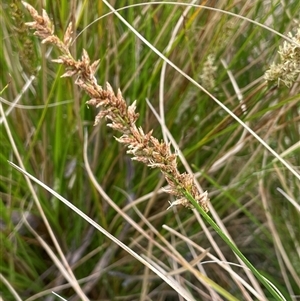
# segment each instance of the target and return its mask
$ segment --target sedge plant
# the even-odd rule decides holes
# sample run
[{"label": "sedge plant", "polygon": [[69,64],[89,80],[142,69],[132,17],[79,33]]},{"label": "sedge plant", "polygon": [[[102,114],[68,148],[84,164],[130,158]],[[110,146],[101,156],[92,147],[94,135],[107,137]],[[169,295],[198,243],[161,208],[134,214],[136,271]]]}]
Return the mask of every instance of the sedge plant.
[{"label": "sedge plant", "polygon": [[[98,60],[91,62],[88,53],[89,49],[82,51],[81,58],[77,60],[74,50],[71,49],[74,35],[72,31],[74,28],[74,19],[68,26],[61,40],[54,32],[54,27],[52,22],[45,11],[40,15],[34,7],[26,3],[23,3],[33,18],[33,22],[25,24],[30,28],[35,30],[35,35],[42,39],[42,44],[46,44],[59,50],[60,56],[54,59],[54,62],[59,64],[63,68],[59,68],[59,74],[56,78],[55,83],[63,82],[63,86],[67,81],[59,77],[75,77],[75,84],[74,91],[77,91],[78,102],[75,100],[75,106],[79,104],[81,98],[85,98],[84,94],[79,96],[81,90],[90,98],[84,102],[87,106],[94,107],[99,111],[96,116],[94,124],[94,135],[98,133],[102,134],[104,130],[101,125],[104,120],[108,121],[108,126],[122,135],[115,139],[122,145],[127,147],[127,153],[132,156],[133,160],[143,163],[145,167],[142,167],[145,173],[146,167],[160,171],[168,185],[166,189],[162,190],[163,193],[167,192],[176,199],[171,202],[169,208],[174,210],[174,213],[177,209],[181,210],[181,215],[185,210],[187,215],[193,215],[193,213],[200,213],[208,226],[216,233],[221,237],[226,244],[237,256],[244,265],[244,269],[248,269],[259,280],[257,281],[266,288],[267,294],[275,300],[284,300],[283,296],[280,292],[281,289],[276,287],[272,282],[276,284],[276,280],[268,275],[265,276],[259,271],[257,262],[253,264],[249,262],[254,261],[252,256],[249,261],[246,257],[232,241],[223,229],[220,228],[210,215],[209,209],[215,218],[213,205],[222,212],[216,202],[217,198],[213,196],[217,194],[211,186],[207,192],[200,190],[194,174],[190,172],[181,172],[177,162],[178,160],[177,151],[172,152],[170,144],[155,138],[154,133],[151,128],[146,130],[148,127],[146,122],[144,122],[144,116],[142,104],[137,105],[136,100],[129,106],[123,95],[129,96],[127,92],[130,85],[135,86],[129,79],[127,85],[122,88],[123,96],[119,89],[116,94],[112,86],[118,85],[117,80],[111,86],[108,82],[104,88],[98,84],[96,77],[96,72],[100,67],[102,71],[102,65]],[[284,83],[290,89],[296,81],[297,85],[298,65],[298,54],[299,32],[295,35],[289,34],[290,43],[286,42],[279,52],[281,63],[277,65],[271,65],[270,70],[266,72],[264,79],[272,83],[276,82],[281,89],[281,83]],[[205,145],[214,139],[220,143],[220,148],[216,142],[215,146],[221,154],[235,139],[236,135],[235,131],[236,127],[228,118],[223,118],[211,104],[207,106],[213,110],[206,116],[200,112],[201,122],[219,114],[221,117],[221,122],[208,129],[202,134],[197,133],[197,127],[194,127],[192,134],[197,134],[201,139],[184,154],[188,155],[192,154],[202,145],[203,152],[210,153],[209,147]],[[259,95],[263,94],[267,87],[266,83],[262,83],[256,92],[256,96],[251,98],[251,93],[248,99],[244,99],[240,96],[240,104],[237,108],[233,109],[234,113],[245,119],[246,126],[252,122],[251,118],[259,118],[249,110],[253,109],[254,112],[258,111],[258,116],[262,118],[262,122],[266,119],[268,125],[278,119],[272,117],[272,109],[275,111],[277,107],[281,108],[282,106],[296,103],[296,97],[285,100],[281,103],[275,104],[274,109],[269,108],[260,103],[251,103],[254,98],[259,100]],[[207,163],[212,165],[207,168],[207,172],[200,171],[201,176],[206,178],[206,181],[211,182],[213,187],[218,187],[219,191],[223,191],[219,197],[224,196],[232,201],[232,205],[235,201],[230,191],[232,188],[229,184],[227,189],[223,188],[216,183],[208,174],[220,170],[220,166],[225,166],[224,171],[218,174],[218,179],[226,179],[225,175],[228,170],[227,158],[239,152],[247,142],[250,146],[253,141],[244,131],[236,146],[230,151],[231,155],[224,155],[218,160],[211,158],[211,162]],[[213,93],[219,93],[216,88],[220,82],[216,84],[217,76],[224,79],[224,74],[216,74],[220,72],[216,66],[218,46],[216,47],[203,63],[203,69],[199,79],[202,85],[207,89],[211,90],[215,89]],[[59,133],[63,131],[63,118],[62,109],[58,108],[55,122],[58,129],[56,134],[55,143],[54,160],[55,166],[59,166],[61,156],[64,152],[64,137]],[[224,18],[221,22],[225,22],[223,27],[220,26],[224,32],[220,32],[220,40],[211,39],[212,45],[218,45],[220,48],[227,44],[229,45],[234,40],[227,37],[234,26],[234,23],[226,22]],[[177,118],[172,121],[175,128],[185,118],[186,114],[189,110],[189,102],[192,103],[193,96],[182,103],[180,107],[172,108],[169,110],[175,109],[179,112]],[[227,294],[223,291],[214,283],[207,280],[204,275],[200,275],[197,271],[199,278],[203,281],[207,281],[208,287],[210,287],[221,295],[229,300],[236,300],[230,293],[230,287]],[[259,174],[254,171],[253,176],[258,176],[260,185],[259,188],[263,197],[264,195],[264,184],[262,180],[264,176],[264,172],[268,172],[272,165],[264,165],[264,170]],[[47,146],[47,131],[40,126],[47,117],[48,110],[45,109],[37,127],[37,132],[43,130],[43,143]],[[39,137],[35,134],[33,141],[26,156],[26,162],[34,159],[32,155],[38,138]],[[201,5],[198,11],[196,10],[190,19],[183,19],[184,29],[189,30],[189,26],[193,23],[194,18],[198,15],[201,10]],[[115,158],[107,153],[107,158],[103,164],[103,169],[108,171],[113,170],[113,166],[110,170],[109,165],[113,162]],[[297,267],[290,267],[288,259],[284,258],[286,265],[297,283],[297,276],[294,271]],[[101,140],[110,143],[110,147],[118,147],[117,143],[109,142],[109,135],[103,135]],[[23,35],[22,41],[26,41],[26,44],[31,45],[32,42],[26,40],[24,28],[21,21],[20,30]],[[51,99],[52,95],[62,93],[62,90],[57,91],[54,85],[47,99]],[[264,135],[265,126],[257,124],[255,129],[262,135]],[[259,224],[259,215],[257,216],[250,214],[248,218],[252,219],[253,224]],[[141,219],[140,223],[144,224],[151,228],[150,220],[144,219],[142,215],[138,215]],[[113,219],[112,225],[105,225],[106,218],[103,218],[103,224],[107,227],[116,227],[118,223],[117,218]],[[45,58],[48,53],[43,45],[42,52],[43,65],[45,68]],[[75,284],[74,289],[82,299],[86,300],[86,298]],[[231,132],[235,133],[232,137],[228,136],[228,141],[222,141],[222,135],[226,135]],[[192,49],[189,49],[189,42],[185,44],[187,47],[187,53],[190,53],[190,61],[193,61]],[[165,52],[171,57],[175,48],[167,47]],[[84,287],[84,291],[88,291],[88,286],[92,287],[95,283],[91,280]],[[245,180],[237,176],[236,180],[240,185],[241,189]],[[249,171],[254,167],[249,160],[249,165],[245,165],[244,169]],[[32,69],[33,60],[26,62],[27,69]],[[94,191],[90,191],[84,199],[89,203],[89,199],[92,193],[95,195]],[[259,297],[259,290],[256,295],[253,290],[249,289],[258,299],[265,300],[264,297]],[[183,29],[180,36],[183,40],[188,36]],[[51,251],[41,239],[41,243],[44,247],[51,255]],[[236,203],[242,212],[249,213],[249,211]],[[177,84],[175,79],[173,88],[171,83],[170,92],[171,94]],[[229,205],[224,204],[225,212],[230,211],[230,205]],[[78,140],[84,139],[80,133],[81,125],[79,122],[79,135]],[[249,43],[255,40],[255,36],[247,37]],[[253,154],[259,154],[260,146],[256,149],[253,149]],[[168,218],[174,218],[172,212],[167,210]],[[187,294],[181,295],[188,300],[194,300]],[[132,208],[130,204],[121,209],[126,213],[127,208]],[[136,92],[134,99],[139,98],[139,93],[133,90],[130,91]],[[76,222],[74,229],[80,229],[79,223]],[[20,15],[20,11],[16,10],[15,19]],[[244,298],[250,300],[251,298],[244,292]],[[75,107],[75,114],[79,115],[78,107]],[[55,203],[52,198],[50,202],[56,206],[60,206]],[[266,212],[268,211],[267,202],[264,203]],[[48,173],[46,173],[45,182],[49,179]],[[22,283],[21,279],[16,279],[16,283]],[[180,39],[174,41],[174,45],[181,45],[177,44]],[[281,170],[277,168],[276,172],[281,175]],[[187,228],[186,225],[182,225],[182,231]],[[63,4],[62,11],[62,15],[66,8]],[[100,36],[102,30],[100,27],[98,33]],[[120,51],[117,47],[111,51]],[[43,94],[45,91],[45,87],[41,87]],[[97,155],[95,151],[94,161],[96,161]],[[72,284],[72,273],[71,277],[68,281]],[[197,69],[192,64],[191,70]],[[210,299],[203,294],[203,299]],[[83,32],[82,39],[84,40],[86,37]],[[227,105],[234,101],[229,99]],[[249,192],[246,193],[245,198],[249,197]],[[292,287],[288,287],[288,291],[292,291]],[[126,43],[129,39],[124,39],[123,42]],[[160,65],[158,64],[155,70],[158,70]],[[250,187],[246,190],[249,191],[254,187]],[[61,283],[58,278],[57,286]],[[194,95],[192,89],[189,93]],[[135,164],[138,166],[143,166],[143,164]],[[212,200],[211,205],[208,194]],[[34,266],[33,261],[29,266]],[[211,34],[208,30],[205,34]],[[161,38],[158,35],[157,42]],[[137,113],[137,107],[139,107],[139,113]],[[201,158],[201,154],[195,157]],[[179,209],[182,205],[185,209]],[[272,221],[270,217],[269,221],[270,225]],[[102,249],[105,249],[105,241]],[[173,282],[172,288],[176,287]],[[212,291],[211,295],[216,297]],[[228,219],[235,220],[228,216]],[[230,66],[225,66],[229,70]],[[268,93],[273,93],[270,89]],[[130,167],[132,163],[127,163]],[[155,229],[150,229],[155,233]],[[276,234],[275,229],[272,234]],[[151,237],[147,239],[151,242]],[[247,288],[247,283],[243,283]],[[286,291],[283,287],[281,291]],[[191,269],[192,273],[196,270]],[[203,46],[199,45],[197,49]],[[65,153],[66,158],[69,155]],[[120,153],[119,158],[123,156]],[[108,247],[107,255],[110,249]],[[280,249],[283,254],[284,250]],[[153,12],[153,16],[157,15]],[[231,32],[233,36],[235,32]],[[243,51],[242,47],[239,51]],[[145,212],[145,216],[149,215]],[[144,288],[148,285],[144,284]],[[176,13],[176,8],[173,12]],[[116,73],[116,78],[119,76]],[[212,124],[215,121],[211,120]],[[126,233],[126,228],[125,231],[121,233]],[[160,236],[160,233],[155,234]],[[172,257],[172,254],[167,255]],[[212,162],[217,161],[213,164]]]}]

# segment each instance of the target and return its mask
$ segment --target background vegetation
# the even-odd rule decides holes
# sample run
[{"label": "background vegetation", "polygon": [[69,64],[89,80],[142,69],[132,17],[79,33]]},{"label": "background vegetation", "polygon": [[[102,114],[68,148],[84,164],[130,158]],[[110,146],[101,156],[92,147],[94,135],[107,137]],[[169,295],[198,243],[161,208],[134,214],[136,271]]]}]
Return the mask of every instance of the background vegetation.
[{"label": "background vegetation", "polygon": [[[93,128],[94,118],[97,111],[84,105],[89,98],[74,85],[74,79],[59,77],[65,72],[62,66],[50,62],[61,54],[55,47],[44,45],[23,24],[33,20],[19,0],[1,2],[1,33],[2,49],[0,53],[1,71],[0,173],[1,239],[0,291],[4,300],[58,300],[52,291],[69,300],[184,300],[179,292],[185,291],[189,300],[275,300],[253,275],[243,268],[233,252],[195,211],[177,207],[166,210],[173,199],[161,189],[167,184],[158,171],[131,160],[125,149],[113,138],[119,134],[106,126],[105,120]],[[120,88],[129,105],[137,99],[138,123],[146,132],[154,128],[154,136],[162,140],[166,136],[164,128],[146,103],[147,99],[161,116],[203,189],[208,191],[211,201],[211,215],[259,272],[274,284],[287,300],[299,300],[300,272],[299,209],[300,187],[298,178],[208,95],[170,66],[156,53],[142,42],[125,24],[112,14],[103,1],[27,1],[40,12],[44,7],[55,24],[55,34],[62,38],[69,21],[76,23],[77,37],[71,47],[74,57],[79,58],[85,48],[92,60],[102,59],[96,76],[100,85],[108,81],[114,89]],[[279,62],[278,49],[285,39],[259,23],[287,36],[288,32],[295,33],[299,27],[300,5],[297,1],[201,1],[202,6],[186,6],[190,1],[182,1],[175,4],[117,0],[110,2],[129,23],[160,52],[202,86],[242,120],[294,169],[299,169],[299,80],[288,88],[279,81],[266,85],[263,75],[273,61]],[[150,270],[81,218],[43,188],[33,183],[31,187],[23,175],[8,164],[7,160],[23,165],[28,172],[68,200],[132,250],[142,255],[150,264],[176,281],[177,291]],[[189,268],[183,265],[180,255],[191,264]],[[88,136],[86,152],[84,130]],[[216,284],[229,294],[218,291]],[[192,273],[192,266],[201,273]],[[179,162],[179,170],[184,171],[183,165]],[[20,158],[13,149],[14,142]]]}]

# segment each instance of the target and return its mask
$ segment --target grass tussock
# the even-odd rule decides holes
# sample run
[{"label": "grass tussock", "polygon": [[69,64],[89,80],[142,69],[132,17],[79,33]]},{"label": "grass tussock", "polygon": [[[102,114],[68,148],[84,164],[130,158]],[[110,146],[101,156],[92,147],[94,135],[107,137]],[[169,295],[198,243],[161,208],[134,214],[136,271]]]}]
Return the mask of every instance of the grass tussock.
[{"label": "grass tussock", "polygon": [[[45,8],[38,1],[2,3],[1,98],[0,108],[1,146],[0,160],[1,252],[0,280],[2,297],[6,300],[54,300],[58,298],[52,292],[71,300],[298,300],[300,286],[299,233],[299,102],[300,98],[299,79],[299,1],[290,1],[289,7],[257,0],[245,3],[234,1],[198,5],[191,3],[144,3],[139,5],[134,1],[117,1],[114,10],[106,0],[98,3],[45,1]],[[7,161],[15,162],[20,168],[14,168]],[[113,139],[117,130],[122,136]]]}]

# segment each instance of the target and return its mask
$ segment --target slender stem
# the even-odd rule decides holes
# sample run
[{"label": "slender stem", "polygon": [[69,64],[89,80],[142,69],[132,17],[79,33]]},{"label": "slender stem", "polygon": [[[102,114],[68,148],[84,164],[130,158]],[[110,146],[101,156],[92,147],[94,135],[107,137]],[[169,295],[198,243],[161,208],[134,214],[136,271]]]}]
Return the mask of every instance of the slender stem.
[{"label": "slender stem", "polygon": [[231,249],[246,265],[253,273],[257,278],[273,296],[276,300],[280,301],[285,300],[281,294],[279,294],[261,274],[251,263],[243,254],[237,247],[221,229],[205,211],[199,205],[190,194],[186,191],[185,193],[184,191],[185,196],[194,206],[202,216],[211,226]]}]

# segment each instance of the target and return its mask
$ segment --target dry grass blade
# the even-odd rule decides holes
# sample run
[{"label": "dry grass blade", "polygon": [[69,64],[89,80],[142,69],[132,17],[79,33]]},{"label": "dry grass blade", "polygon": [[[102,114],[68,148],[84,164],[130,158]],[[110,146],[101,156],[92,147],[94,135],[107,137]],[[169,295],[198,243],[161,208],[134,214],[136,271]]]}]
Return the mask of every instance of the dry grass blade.
[{"label": "dry grass blade", "polygon": [[160,271],[152,265],[148,263],[148,262],[127,246],[117,239],[102,227],[89,217],[81,211],[71,203],[49,187],[21,168],[10,161],[9,164],[30,179],[48,191],[54,196],[64,203],[67,206],[90,224],[96,229],[102,233],[122,248],[136,259],[146,266],[150,269],[167,283],[179,293],[183,297],[187,300],[195,300],[186,290],[180,288],[180,285],[171,278],[167,276]]}]

